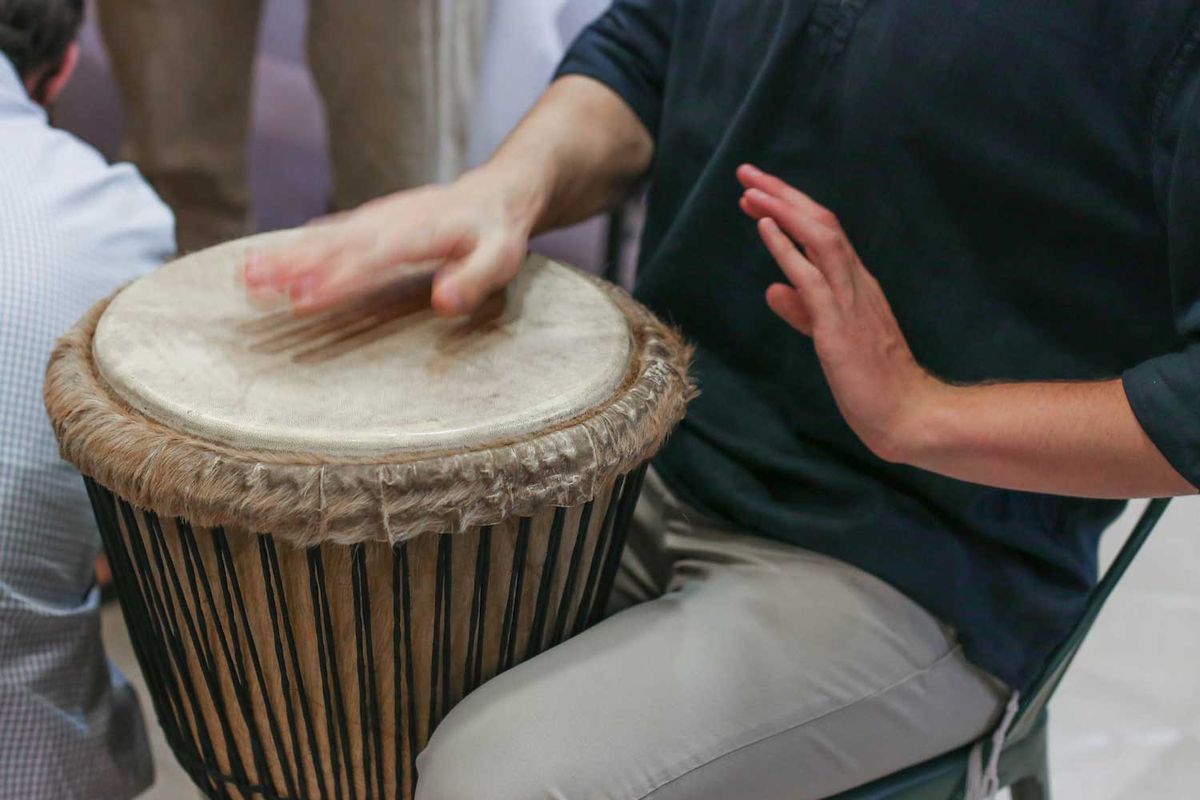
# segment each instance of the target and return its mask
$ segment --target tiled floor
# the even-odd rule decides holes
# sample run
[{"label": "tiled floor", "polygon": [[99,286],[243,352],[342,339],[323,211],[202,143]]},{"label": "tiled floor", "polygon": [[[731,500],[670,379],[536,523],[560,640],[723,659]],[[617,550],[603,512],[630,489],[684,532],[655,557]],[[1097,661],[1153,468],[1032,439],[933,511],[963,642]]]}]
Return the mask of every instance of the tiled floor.
[{"label": "tiled floor", "polygon": [[[1196,680],[1200,648],[1200,499],[1177,500],[1110,602],[1052,704],[1052,768],[1056,800],[1189,800],[1200,796],[1200,681]],[[159,780],[144,800],[177,800],[194,796],[191,786],[171,757],[156,727],[153,733]],[[145,707],[149,708],[125,631],[115,606],[105,611],[105,634],[112,658],[140,687]],[[1129,514],[1103,545],[1110,558],[1132,520]]]}]

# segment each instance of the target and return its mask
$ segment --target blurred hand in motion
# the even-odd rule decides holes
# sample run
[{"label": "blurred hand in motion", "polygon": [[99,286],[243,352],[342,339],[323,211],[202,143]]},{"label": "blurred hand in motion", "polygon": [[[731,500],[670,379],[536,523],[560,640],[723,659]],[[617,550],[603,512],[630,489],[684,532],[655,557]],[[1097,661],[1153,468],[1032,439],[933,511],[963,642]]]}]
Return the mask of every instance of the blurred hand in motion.
[{"label": "blurred hand in motion", "polygon": [[523,263],[531,233],[572,224],[613,207],[648,168],[653,150],[653,138],[631,108],[607,86],[584,76],[570,75],[557,79],[487,163],[451,183],[401,192],[315,223],[284,244],[249,253],[242,275],[250,297],[265,304],[284,297],[295,315],[312,314],[355,301],[378,298],[424,284],[433,271],[431,302],[437,312],[448,317],[469,314],[516,276]]},{"label": "blurred hand in motion", "polygon": [[822,368],[843,417],[868,447],[886,460],[897,460],[925,408],[947,387],[918,365],[878,281],[865,267],[834,214],[794,187],[752,166],[744,165],[736,173],[745,190],[740,200],[741,210],[758,221],[759,235],[789,282],[770,285],[765,301],[776,314],[801,333],[812,338]]},{"label": "blurred hand in motion", "polygon": [[373,295],[395,284],[434,271],[431,305],[440,315],[455,316],[471,313],[491,294],[513,279],[523,263],[533,222],[533,212],[504,188],[505,184],[476,171],[446,185],[432,185],[391,195],[368,203],[355,210],[316,220],[285,244],[248,253],[243,273],[245,286],[252,299],[263,304],[286,298],[294,315],[313,314]]}]

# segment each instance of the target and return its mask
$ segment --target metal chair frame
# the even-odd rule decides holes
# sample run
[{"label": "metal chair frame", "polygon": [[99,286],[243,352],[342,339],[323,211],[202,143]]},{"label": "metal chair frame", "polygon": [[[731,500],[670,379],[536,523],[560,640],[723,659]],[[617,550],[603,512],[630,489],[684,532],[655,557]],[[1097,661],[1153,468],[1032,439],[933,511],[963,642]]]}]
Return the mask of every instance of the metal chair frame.
[{"label": "metal chair frame", "polygon": [[[1037,680],[1022,700],[999,762],[1000,788],[1011,788],[1012,800],[1051,800],[1048,765],[1047,705],[1102,609],[1164,513],[1169,500],[1157,499],[1150,502],[1111,565],[1090,595],[1085,609],[1068,636],[1050,657]],[[840,794],[830,800],[961,800],[965,792],[968,756],[973,744]]]}]

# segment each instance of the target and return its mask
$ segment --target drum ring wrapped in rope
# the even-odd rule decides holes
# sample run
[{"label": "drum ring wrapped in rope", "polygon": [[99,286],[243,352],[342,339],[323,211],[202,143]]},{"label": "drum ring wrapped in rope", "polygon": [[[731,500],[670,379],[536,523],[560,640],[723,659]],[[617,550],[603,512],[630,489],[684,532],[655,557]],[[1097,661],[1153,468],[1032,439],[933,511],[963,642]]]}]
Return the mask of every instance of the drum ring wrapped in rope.
[{"label": "drum ring wrapped in rope", "polygon": [[482,447],[383,456],[334,458],[265,450],[235,449],[169,428],[130,407],[109,390],[98,370],[90,344],[101,316],[113,298],[99,302],[60,340],[48,368],[45,401],[64,457],[87,475],[137,505],[207,526],[235,525],[251,530],[270,531],[278,539],[301,547],[320,542],[350,544],[366,541],[399,542],[424,533],[453,533],[527,514],[543,506],[574,506],[592,499],[600,487],[652,456],[681,417],[696,391],[686,375],[692,353],[679,336],[621,290],[591,278],[630,321],[632,344],[630,367],[620,387],[607,401],[544,432]]}]

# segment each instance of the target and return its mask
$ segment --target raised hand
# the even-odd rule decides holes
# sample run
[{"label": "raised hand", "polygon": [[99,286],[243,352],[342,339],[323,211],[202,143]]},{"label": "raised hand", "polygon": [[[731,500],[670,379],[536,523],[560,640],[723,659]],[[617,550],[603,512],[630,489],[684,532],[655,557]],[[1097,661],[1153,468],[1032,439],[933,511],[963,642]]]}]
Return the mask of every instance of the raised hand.
[{"label": "raised hand", "polygon": [[794,187],[750,165],[743,165],[736,173],[745,190],[738,204],[744,212],[758,221],[758,233],[789,282],[774,284],[767,289],[766,300],[771,309],[798,331],[812,338],[827,380],[843,416],[865,444],[883,459],[898,460],[903,442],[911,440],[910,426],[924,418],[920,410],[948,386],[918,366],[880,285],[860,259],[834,214]]}]

